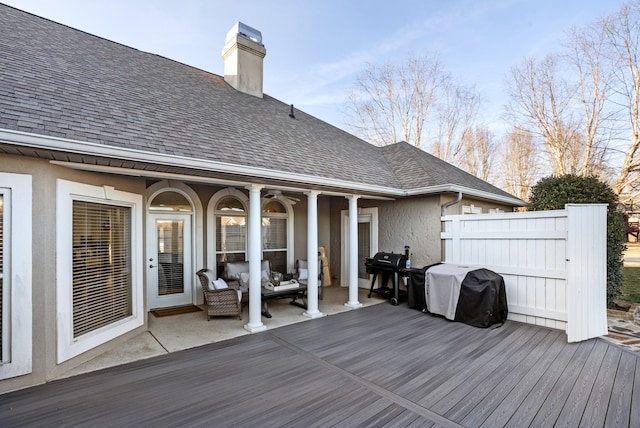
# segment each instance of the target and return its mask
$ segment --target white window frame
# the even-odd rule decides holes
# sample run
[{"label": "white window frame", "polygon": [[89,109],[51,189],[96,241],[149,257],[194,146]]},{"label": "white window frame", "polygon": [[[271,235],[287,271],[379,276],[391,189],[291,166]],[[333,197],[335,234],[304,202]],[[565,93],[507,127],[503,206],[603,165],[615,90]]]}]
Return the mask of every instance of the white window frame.
[{"label": "white window frame", "polygon": [[[112,187],[91,185],[58,179],[57,188],[56,234],[57,238],[56,247],[57,251],[56,262],[57,279],[56,284],[57,315],[57,362],[61,363],[137,328],[144,325],[144,307],[143,294],[144,290],[143,273],[144,268],[143,249],[143,200],[142,195],[116,190]],[[102,204],[131,207],[131,245],[132,315],[78,337],[74,338],[73,333],[72,259],[73,255],[72,228],[72,208],[74,199]]]},{"label": "white window frame", "polygon": [[482,208],[472,204],[470,205],[462,205],[461,210],[461,214],[482,214]]},{"label": "white window frame", "polygon": [[[221,199],[227,197],[233,197],[239,200],[242,204],[245,210],[244,216],[248,220],[248,210],[249,200],[247,196],[236,188],[225,188],[214,194],[209,201],[207,211],[207,239],[208,245],[207,258],[208,268],[216,272],[217,262],[216,263],[218,250],[216,244],[216,235],[217,231],[216,222],[216,216],[221,215],[228,215],[230,214],[217,211],[215,209]],[[245,260],[247,257],[248,246],[246,241],[245,244]]]},{"label": "white window frame", "polygon": [[[208,203],[207,214],[207,244],[208,242],[207,260],[208,268],[215,271],[217,265],[216,230],[216,215],[228,215],[228,213],[219,212],[214,209],[221,199],[229,196],[238,199],[245,209],[245,215],[248,223],[249,203],[249,197],[241,191],[235,188],[225,188],[215,193],[210,199]],[[282,203],[286,210],[287,226],[287,266],[290,273],[294,269],[294,212],[292,204],[285,198],[279,198],[278,202]],[[261,198],[261,225],[264,215],[263,208],[271,199],[265,198]],[[248,241],[245,245],[245,260],[248,256]],[[280,214],[280,218],[284,218],[284,214]],[[261,255],[263,252],[262,243],[261,245]],[[247,233],[247,240],[249,239]]]},{"label": "white window frame", "polygon": [[8,304],[5,308],[5,319],[3,324],[7,323],[9,336],[4,345],[9,347],[0,365],[0,379],[6,379],[31,373],[32,369],[32,226],[32,175],[5,173],[0,173],[0,186],[7,202],[4,213],[5,237],[5,267],[3,280]]},{"label": "white window frame", "polygon": [[262,245],[261,248],[264,260],[264,253],[286,251],[287,268],[287,272],[293,272],[294,268],[294,259],[293,255],[294,239],[294,217],[292,204],[285,198],[277,198],[277,202],[281,203],[285,209],[286,213],[265,213],[264,210],[267,204],[273,200],[268,198],[263,198],[261,202],[261,229],[262,227],[262,219],[267,218],[282,219],[286,219],[287,247],[285,248],[272,249],[266,250]]}]

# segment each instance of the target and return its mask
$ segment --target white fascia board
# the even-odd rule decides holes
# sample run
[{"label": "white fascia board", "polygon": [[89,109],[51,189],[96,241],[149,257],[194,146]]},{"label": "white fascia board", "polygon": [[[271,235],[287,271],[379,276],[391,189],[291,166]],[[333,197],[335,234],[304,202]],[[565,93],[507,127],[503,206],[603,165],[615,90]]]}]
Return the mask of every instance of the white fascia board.
[{"label": "white fascia board", "polygon": [[463,186],[452,184],[444,184],[446,185],[441,185],[418,188],[410,189],[405,192],[406,196],[415,196],[429,194],[452,193],[456,193],[461,192],[463,195],[475,197],[481,199],[505,203],[510,205],[523,206],[527,205],[525,202],[517,198],[505,196],[470,188]]},{"label": "white fascia board", "polygon": [[[415,196],[453,192],[461,192],[469,196],[474,196],[479,198],[513,205],[522,206],[527,205],[521,200],[452,184],[424,187],[405,190],[396,188],[308,175],[249,166],[170,155],[117,147],[56,137],[45,136],[17,131],[0,129],[0,142],[47,150],[59,150],[82,155],[101,156],[121,160],[135,161],[163,165],[168,165],[253,177],[297,182],[303,185],[318,185],[335,187],[357,194],[378,193],[392,198],[406,196]],[[150,171],[139,171],[140,176],[148,176]],[[114,173],[121,168],[114,167]],[[135,175],[131,169],[130,175]]]},{"label": "white fascia board", "polygon": [[101,156],[121,160],[135,161],[163,165],[168,165],[240,175],[245,176],[298,182],[302,184],[321,185],[347,189],[356,192],[372,192],[386,194],[390,196],[402,196],[404,192],[398,189],[348,181],[275,170],[257,167],[184,157],[110,146],[94,143],[77,141],[63,138],[45,136],[3,129],[0,133],[0,142],[47,150],[59,150],[82,155]]},{"label": "white fascia board", "polygon": [[[49,164],[60,166],[71,169],[94,172],[107,173],[121,175],[169,180],[181,180],[199,183],[243,187],[253,184],[248,181],[242,181],[191,175],[126,168],[103,165],[87,164],[65,161],[50,160]],[[297,187],[292,186],[270,185],[264,187],[275,190],[304,193],[310,190],[302,184]],[[354,192],[327,191],[323,190],[320,194],[331,196],[351,196]],[[381,196],[367,196],[366,199],[385,200],[393,200],[396,198]]]}]

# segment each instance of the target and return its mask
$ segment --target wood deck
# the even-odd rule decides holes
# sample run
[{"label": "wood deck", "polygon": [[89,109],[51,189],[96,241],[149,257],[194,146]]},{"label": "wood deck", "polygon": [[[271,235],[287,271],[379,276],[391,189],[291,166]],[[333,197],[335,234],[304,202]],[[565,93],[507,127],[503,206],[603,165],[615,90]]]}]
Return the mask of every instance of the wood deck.
[{"label": "wood deck", "polygon": [[640,427],[640,356],[599,339],[569,345],[563,332],[512,322],[496,329],[480,329],[449,321],[400,306],[381,304],[327,317],[61,380],[0,396],[0,425],[4,427],[121,426],[235,426],[268,427],[391,426],[414,427],[443,426],[488,427],[561,426]]}]

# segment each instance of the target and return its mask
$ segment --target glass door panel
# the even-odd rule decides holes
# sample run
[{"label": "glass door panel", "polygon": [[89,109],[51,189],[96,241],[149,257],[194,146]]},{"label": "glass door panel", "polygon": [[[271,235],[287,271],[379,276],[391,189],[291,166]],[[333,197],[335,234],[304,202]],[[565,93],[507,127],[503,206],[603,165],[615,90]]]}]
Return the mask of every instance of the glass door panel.
[{"label": "glass door panel", "polygon": [[193,303],[193,280],[191,272],[191,214],[168,213],[166,214],[151,214],[149,223],[148,236],[148,261],[147,272],[149,309],[185,305]]}]

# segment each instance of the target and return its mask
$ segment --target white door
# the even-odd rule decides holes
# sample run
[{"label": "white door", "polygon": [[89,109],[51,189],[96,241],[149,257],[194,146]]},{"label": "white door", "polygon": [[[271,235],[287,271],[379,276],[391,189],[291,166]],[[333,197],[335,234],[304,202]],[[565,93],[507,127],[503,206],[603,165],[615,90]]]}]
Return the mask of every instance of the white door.
[{"label": "white door", "polygon": [[[378,213],[377,208],[360,208],[358,216],[358,287],[369,289],[371,284],[371,276],[366,272],[365,265],[365,258],[374,256],[378,251]],[[348,286],[349,246],[348,238],[349,236],[349,231],[348,210],[342,211],[342,255],[341,278],[342,286]]]},{"label": "white door", "polygon": [[149,215],[147,238],[147,292],[149,309],[186,305],[193,303],[193,296],[194,282],[192,270],[191,251],[191,215],[176,213],[155,213]]}]

